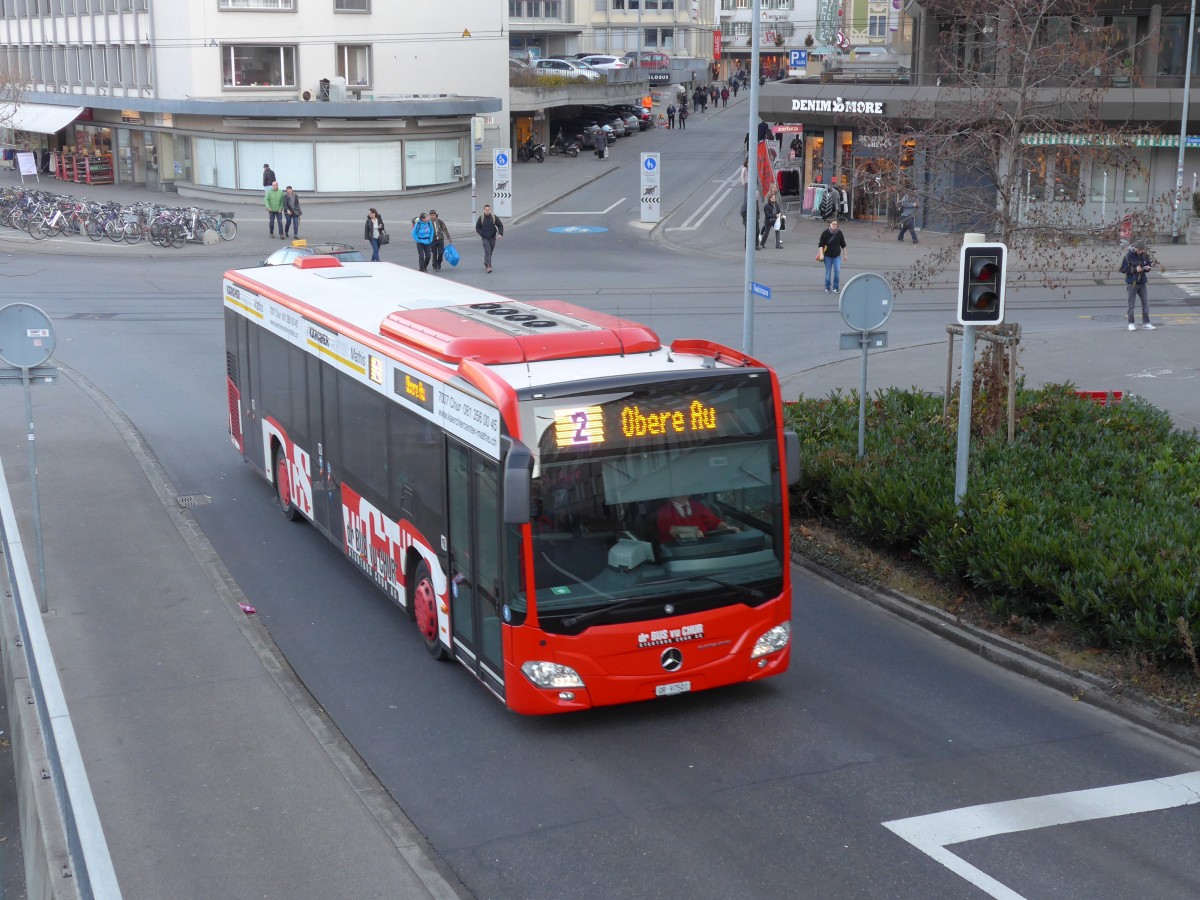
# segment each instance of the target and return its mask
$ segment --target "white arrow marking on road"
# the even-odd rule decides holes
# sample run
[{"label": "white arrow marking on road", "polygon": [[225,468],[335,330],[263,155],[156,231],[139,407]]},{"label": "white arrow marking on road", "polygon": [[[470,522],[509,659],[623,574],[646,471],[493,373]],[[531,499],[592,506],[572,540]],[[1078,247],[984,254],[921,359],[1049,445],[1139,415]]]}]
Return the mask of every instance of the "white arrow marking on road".
[{"label": "white arrow marking on road", "polygon": [[1173,808],[1200,802],[1200,771],[1176,776],[1120,785],[980,805],[883,823],[885,827],[997,900],[1025,900],[1022,896],[946,849],[949,845],[1030,830]]},{"label": "white arrow marking on road", "polygon": [[544,211],[542,215],[570,215],[574,216],[591,215],[603,215],[608,213],[621,204],[625,202],[626,198],[621,198],[606,209],[599,211],[572,211],[568,212],[556,211]]}]

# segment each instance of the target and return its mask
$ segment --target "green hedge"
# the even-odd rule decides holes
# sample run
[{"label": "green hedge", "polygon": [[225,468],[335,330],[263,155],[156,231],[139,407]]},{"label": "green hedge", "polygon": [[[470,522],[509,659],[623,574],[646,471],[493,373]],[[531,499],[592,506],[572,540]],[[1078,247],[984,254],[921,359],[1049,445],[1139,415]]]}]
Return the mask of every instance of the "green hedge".
[{"label": "green hedge", "polygon": [[788,419],[802,439],[802,478],[791,494],[794,513],[824,517],[871,544],[917,556],[941,579],[958,579],[988,597],[996,613],[1055,618],[1075,628],[1088,642],[1165,661],[1184,660],[1187,654],[1177,622],[1182,616],[1195,642],[1200,645],[1200,441],[1195,432],[1176,432],[1165,413],[1136,398],[1107,408],[1076,396],[1071,386],[1049,385],[1037,391],[1019,391],[1017,439],[973,436],[968,485],[960,516],[953,504],[957,421],[942,421],[942,399],[890,388],[868,399],[864,460],[857,460],[858,394],[801,400],[788,406]]}]

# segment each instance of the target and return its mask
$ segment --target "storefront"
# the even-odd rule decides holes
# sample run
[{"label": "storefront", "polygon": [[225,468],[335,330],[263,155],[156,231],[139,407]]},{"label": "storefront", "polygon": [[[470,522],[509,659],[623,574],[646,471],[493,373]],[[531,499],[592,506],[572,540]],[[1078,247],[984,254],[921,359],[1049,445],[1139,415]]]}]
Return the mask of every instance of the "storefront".
[{"label": "storefront", "polygon": [[[47,118],[41,127],[60,129],[44,136],[53,174],[65,181],[90,184],[117,183],[178,192],[191,196],[214,197],[238,191],[261,191],[263,164],[268,162],[283,183],[305,192],[377,197],[458,186],[470,177],[471,117],[481,107],[499,108],[501,101],[484,98],[417,98],[400,101],[374,102],[269,101],[265,102],[185,101],[186,112],[71,107],[33,104],[26,125],[31,127],[42,106],[57,114],[52,123]],[[165,106],[163,101],[147,101],[147,105]]]},{"label": "storefront", "polygon": [[[802,192],[832,183],[846,192],[850,217],[869,221],[893,221],[897,189],[907,185],[929,199],[922,206],[919,225],[937,230],[963,230],[947,211],[951,204],[938,203],[938,195],[957,189],[957,175],[928,171],[916,137],[884,146],[870,126],[873,119],[887,120],[894,131],[907,127],[919,132],[920,115],[935,107],[941,88],[932,86],[789,83],[766,85],[760,99],[760,116],[770,123],[797,123],[803,127]],[[1022,141],[1025,184],[1021,186],[1022,216],[1031,204],[1039,204],[1038,214],[1053,219],[1057,202],[1071,200],[1072,216],[1090,223],[1112,225],[1124,217],[1162,210],[1161,198],[1173,192],[1178,160],[1180,91],[1153,88],[1136,91],[1138,110],[1156,109],[1164,118],[1146,124],[1146,134],[1132,136],[1126,154],[1133,164],[1117,170],[1093,163],[1084,148],[1109,140],[1104,135],[1027,134]],[[1193,100],[1185,153],[1186,189],[1193,190],[1191,173],[1200,169],[1200,105]],[[1100,106],[1101,120],[1125,125],[1135,116],[1129,91],[1116,92]]]}]

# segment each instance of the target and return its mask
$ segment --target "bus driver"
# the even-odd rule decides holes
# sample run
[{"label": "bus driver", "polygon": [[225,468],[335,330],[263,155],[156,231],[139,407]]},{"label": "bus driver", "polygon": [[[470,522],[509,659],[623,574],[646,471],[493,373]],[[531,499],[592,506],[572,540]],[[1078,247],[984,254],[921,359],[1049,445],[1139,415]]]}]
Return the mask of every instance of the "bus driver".
[{"label": "bus driver", "polygon": [[703,502],[690,500],[688,494],[671,498],[660,507],[658,514],[659,542],[663,543],[678,539],[681,535],[688,536],[694,533],[696,537],[703,538],[705,534],[715,531],[738,531],[736,527],[729,526],[721,520]]}]

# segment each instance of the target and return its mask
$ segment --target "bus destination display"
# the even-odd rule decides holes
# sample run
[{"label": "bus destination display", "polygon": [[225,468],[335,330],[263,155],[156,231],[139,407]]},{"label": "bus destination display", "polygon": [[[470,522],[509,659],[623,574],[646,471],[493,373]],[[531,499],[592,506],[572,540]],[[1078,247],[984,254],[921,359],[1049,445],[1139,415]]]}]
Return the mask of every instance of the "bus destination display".
[{"label": "bus destination display", "polygon": [[742,433],[745,429],[733,408],[721,409],[697,399],[684,400],[663,403],[627,402],[554,409],[555,445],[560,450],[595,448],[607,445],[634,446],[640,443],[661,443],[675,438],[704,437]]}]

